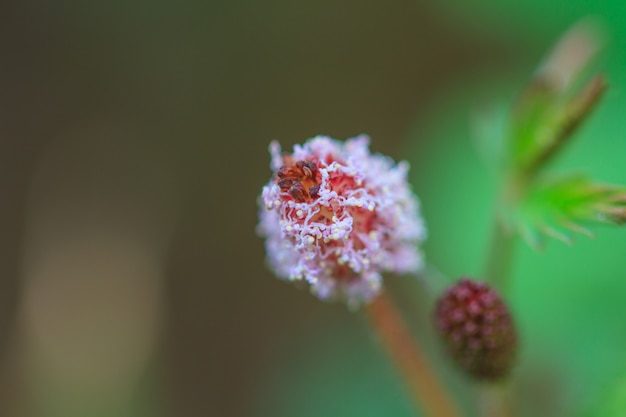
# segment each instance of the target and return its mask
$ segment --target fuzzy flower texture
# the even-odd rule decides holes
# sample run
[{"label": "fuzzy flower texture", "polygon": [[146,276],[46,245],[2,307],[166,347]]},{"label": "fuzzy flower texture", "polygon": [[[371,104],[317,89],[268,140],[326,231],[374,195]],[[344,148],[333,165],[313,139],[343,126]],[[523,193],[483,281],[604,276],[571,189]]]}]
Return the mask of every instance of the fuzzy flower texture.
[{"label": "fuzzy flower texture", "polygon": [[262,190],[258,233],[265,238],[269,264],[280,278],[308,285],[312,293],[323,300],[342,300],[353,306],[370,301],[381,291],[382,272],[413,273],[420,269],[423,261],[417,245],[426,238],[426,231],[420,213],[418,200],[411,190],[407,181],[408,163],[402,162],[396,165],[391,158],[369,152],[369,138],[363,135],[348,140],[344,143],[321,135],[309,140],[303,146],[296,145],[292,154],[282,153],[278,142],[272,142],[270,148],[273,177]]}]

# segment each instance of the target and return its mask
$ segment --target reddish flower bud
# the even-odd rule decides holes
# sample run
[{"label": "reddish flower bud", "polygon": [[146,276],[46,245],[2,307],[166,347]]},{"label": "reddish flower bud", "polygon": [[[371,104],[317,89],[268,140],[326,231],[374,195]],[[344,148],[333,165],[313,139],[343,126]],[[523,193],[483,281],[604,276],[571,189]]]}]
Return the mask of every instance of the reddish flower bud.
[{"label": "reddish flower bud", "polygon": [[515,327],[507,307],[502,298],[491,288],[485,284],[466,279],[462,279],[447,290],[437,302],[435,314],[435,325],[440,333],[449,353],[458,365],[473,377],[478,379],[495,380],[507,376],[515,361],[517,346],[517,337]]}]

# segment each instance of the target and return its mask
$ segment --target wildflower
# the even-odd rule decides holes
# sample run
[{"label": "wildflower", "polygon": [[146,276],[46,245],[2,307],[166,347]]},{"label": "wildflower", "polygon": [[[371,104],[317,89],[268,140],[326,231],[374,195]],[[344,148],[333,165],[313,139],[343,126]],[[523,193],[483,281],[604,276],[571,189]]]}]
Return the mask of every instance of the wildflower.
[{"label": "wildflower", "polygon": [[260,221],[257,232],[266,239],[266,247],[269,264],[280,278],[308,284],[312,293],[323,300],[343,299],[353,306],[370,301],[381,291],[382,272],[411,273],[418,271],[422,265],[422,257],[416,246],[427,236],[419,211],[419,203],[407,182],[408,164],[402,162],[396,165],[390,158],[369,152],[369,137],[361,136],[350,139],[344,143],[319,135],[300,146],[296,144],[292,154],[282,154],[279,143],[272,141],[270,148],[273,177],[263,189],[260,201]]},{"label": "wildflower", "polygon": [[501,297],[487,285],[467,279],[463,279],[447,290],[437,303],[435,314],[435,323],[451,355],[460,367],[477,379],[495,380],[506,376],[514,364],[517,347],[517,339],[515,327],[507,307]]}]

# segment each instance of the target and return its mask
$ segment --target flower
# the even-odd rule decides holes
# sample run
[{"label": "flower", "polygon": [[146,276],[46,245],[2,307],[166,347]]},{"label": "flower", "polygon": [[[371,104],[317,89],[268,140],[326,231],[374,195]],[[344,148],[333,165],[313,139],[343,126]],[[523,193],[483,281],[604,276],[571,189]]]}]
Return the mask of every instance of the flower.
[{"label": "flower", "polygon": [[312,138],[303,145],[296,145],[292,154],[282,154],[280,145],[275,141],[270,144],[271,165],[274,175],[267,185],[263,187],[260,203],[258,233],[266,239],[265,243],[269,265],[280,278],[290,281],[307,283],[312,293],[323,300],[345,300],[352,306],[371,301],[381,290],[382,272],[415,273],[420,269],[423,261],[417,245],[426,238],[426,231],[419,210],[419,203],[407,181],[408,163],[402,162],[396,165],[391,158],[369,152],[369,138],[363,135],[342,142],[323,136]]},{"label": "flower", "polygon": [[462,279],[446,291],[437,303],[435,313],[435,325],[439,331],[447,347],[448,351],[458,365],[476,379],[495,380],[504,377],[509,373],[516,359],[517,343],[517,334],[512,318],[505,303],[495,290],[485,284],[466,279]]}]

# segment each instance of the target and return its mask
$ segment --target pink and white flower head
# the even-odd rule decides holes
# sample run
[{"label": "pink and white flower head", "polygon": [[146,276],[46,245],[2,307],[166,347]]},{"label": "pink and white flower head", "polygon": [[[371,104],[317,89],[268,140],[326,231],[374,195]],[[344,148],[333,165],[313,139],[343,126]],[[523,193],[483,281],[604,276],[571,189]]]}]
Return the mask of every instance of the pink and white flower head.
[{"label": "pink and white flower head", "polygon": [[281,153],[280,145],[275,141],[270,144],[271,164],[274,176],[261,192],[259,234],[266,238],[266,247],[269,263],[279,277],[291,281],[308,283],[313,294],[324,300],[343,299],[353,306],[370,301],[381,291],[382,272],[415,273],[422,267],[423,260],[417,245],[426,238],[426,231],[420,213],[418,200],[411,190],[407,181],[408,163],[402,162],[396,165],[391,158],[369,152],[369,138],[363,135],[342,142],[323,136],[312,138],[303,145],[296,145],[292,154]]}]

